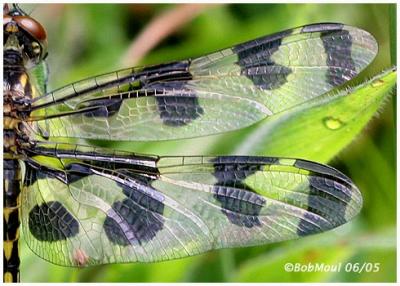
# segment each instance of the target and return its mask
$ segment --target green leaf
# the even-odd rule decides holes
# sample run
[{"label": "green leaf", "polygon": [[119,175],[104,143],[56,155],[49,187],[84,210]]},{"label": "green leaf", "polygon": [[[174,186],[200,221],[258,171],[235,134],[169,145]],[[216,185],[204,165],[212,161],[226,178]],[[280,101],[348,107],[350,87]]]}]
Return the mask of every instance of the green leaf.
[{"label": "green leaf", "polygon": [[334,94],[330,93],[263,121],[259,127],[249,134],[246,140],[237,148],[235,153],[242,154],[250,153],[265,154],[272,156],[282,156],[307,159],[322,162],[328,162],[356,137],[378,110],[396,83],[396,69],[391,69],[383,72],[372,79],[354,88]]},{"label": "green leaf", "polygon": [[396,10],[397,6],[393,4],[389,6],[389,7],[390,27],[389,25],[390,33],[390,48],[391,62],[393,65],[396,64],[397,60],[396,53],[396,34],[397,36],[396,27],[396,17],[397,19]]},{"label": "green leaf", "polygon": [[[389,17],[390,23],[389,27],[390,35],[390,54],[391,64],[394,65],[397,63],[396,47],[397,31],[397,17],[396,13],[397,5],[393,4],[389,5]],[[396,92],[395,90],[393,97],[392,96],[393,106],[394,117],[396,121],[396,106],[397,106],[396,102],[397,98]]]}]

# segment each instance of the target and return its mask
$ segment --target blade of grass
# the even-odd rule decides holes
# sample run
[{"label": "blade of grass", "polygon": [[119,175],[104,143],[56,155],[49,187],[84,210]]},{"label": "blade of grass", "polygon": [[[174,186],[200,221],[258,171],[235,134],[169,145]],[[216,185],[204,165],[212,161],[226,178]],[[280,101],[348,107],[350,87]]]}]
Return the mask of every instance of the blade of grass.
[{"label": "blade of grass", "polygon": [[236,154],[266,154],[270,156],[280,156],[302,158],[322,162],[327,162],[335,156],[355,138],[379,109],[396,82],[396,69],[390,69],[378,75],[372,79],[350,90],[334,94],[329,94],[306,103],[293,109],[266,120],[260,124],[259,128],[250,133],[246,140],[236,149]]}]

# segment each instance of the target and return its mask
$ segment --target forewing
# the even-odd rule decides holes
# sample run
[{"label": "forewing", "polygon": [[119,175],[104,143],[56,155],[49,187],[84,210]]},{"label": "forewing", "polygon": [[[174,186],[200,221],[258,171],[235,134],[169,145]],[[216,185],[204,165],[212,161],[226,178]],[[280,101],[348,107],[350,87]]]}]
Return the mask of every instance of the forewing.
[{"label": "forewing", "polygon": [[194,255],[213,249],[256,245],[291,239],[328,230],[347,222],[359,212],[362,202],[361,194],[348,178],[335,169],[309,161],[263,157],[144,157],[118,154],[108,158],[95,151],[88,152],[76,147],[73,152],[57,147],[51,151],[37,150],[37,155],[27,164],[23,195],[23,230],[29,246],[37,254],[47,260],[60,265],[79,266],[119,262],[143,261],[148,262],[166,260]]},{"label": "forewing", "polygon": [[309,25],[253,40],[203,57],[150,67],[125,70],[89,79],[67,86],[45,96],[35,99],[32,105],[32,117],[36,130],[48,137],[76,137],[94,139],[119,140],[158,140],[187,138],[219,133],[243,128],[274,114],[281,112],[323,94],[353,78],[373,60],[378,49],[375,39],[367,32],[357,28],[331,23]]}]

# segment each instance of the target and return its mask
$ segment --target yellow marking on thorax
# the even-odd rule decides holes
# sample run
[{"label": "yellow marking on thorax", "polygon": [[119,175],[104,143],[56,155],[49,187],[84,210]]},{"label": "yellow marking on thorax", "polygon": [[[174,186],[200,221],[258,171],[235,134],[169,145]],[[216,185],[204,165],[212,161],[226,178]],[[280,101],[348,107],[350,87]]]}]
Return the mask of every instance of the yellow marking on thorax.
[{"label": "yellow marking on thorax", "polygon": [[3,211],[3,217],[6,223],[7,221],[8,223],[10,214],[13,210],[13,208],[4,208]]},{"label": "yellow marking on thorax", "polygon": [[4,116],[3,121],[3,128],[6,129],[16,129],[21,121],[21,120],[6,116]]},{"label": "yellow marking on thorax", "polygon": [[39,95],[37,89],[33,86],[31,86],[31,90],[32,98],[35,98]]},{"label": "yellow marking on thorax", "polygon": [[5,272],[3,278],[5,283],[10,283],[14,282],[12,279],[12,274],[9,272]]},{"label": "yellow marking on thorax", "polygon": [[14,147],[9,149],[11,150],[9,151],[14,152],[14,153],[8,153],[10,152],[4,153],[3,154],[3,159],[21,159],[25,158],[24,155],[18,154],[15,153],[17,151],[15,147]]},{"label": "yellow marking on thorax", "polygon": [[13,247],[13,245],[14,241],[4,241],[3,243],[4,251],[4,255],[7,261],[11,258]]},{"label": "yellow marking on thorax", "polygon": [[[17,207],[5,207],[3,210],[3,215],[6,222],[8,222],[10,214],[14,211],[18,209],[19,209],[20,206],[15,206]],[[19,200],[19,199],[18,197],[17,200],[17,204]]]},{"label": "yellow marking on thorax", "polygon": [[18,31],[19,30],[17,25],[15,24],[10,24],[8,25],[7,25],[5,30],[9,33],[17,33]]},{"label": "yellow marking on thorax", "polygon": [[25,87],[28,81],[28,77],[26,73],[22,73],[20,76],[19,80],[21,85],[24,87]]},{"label": "yellow marking on thorax", "polygon": [[11,106],[9,105],[11,104],[3,104],[3,114],[8,113],[10,113],[12,110]]}]

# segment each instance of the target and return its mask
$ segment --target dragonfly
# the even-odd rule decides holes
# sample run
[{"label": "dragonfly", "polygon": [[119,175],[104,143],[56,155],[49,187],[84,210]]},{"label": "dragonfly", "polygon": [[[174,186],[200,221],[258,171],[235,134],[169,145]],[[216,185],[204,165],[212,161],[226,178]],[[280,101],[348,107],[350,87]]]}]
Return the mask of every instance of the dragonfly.
[{"label": "dragonfly", "polygon": [[302,159],[259,156],[163,156],[133,153],[89,144],[70,143],[74,140],[143,141],[157,141],[198,137],[241,129],[318,97],[345,83],[356,76],[371,63],[378,51],[377,42],[371,34],[361,29],[339,23],[315,23],[264,36],[200,57],[143,67],[134,67],[91,77],[48,92],[32,74],[34,68],[44,63],[48,54],[46,29],[16,4],[4,6],[3,27],[4,43],[3,47],[4,77],[3,96],[4,138],[3,161],[4,191],[4,282],[18,282],[20,278],[19,236],[20,226],[30,249],[40,257],[56,265],[78,267],[114,263],[165,261],[199,254],[215,249],[253,246],[293,239],[330,230],[346,223],[358,214],[362,206],[361,193],[350,178],[330,166]]}]

